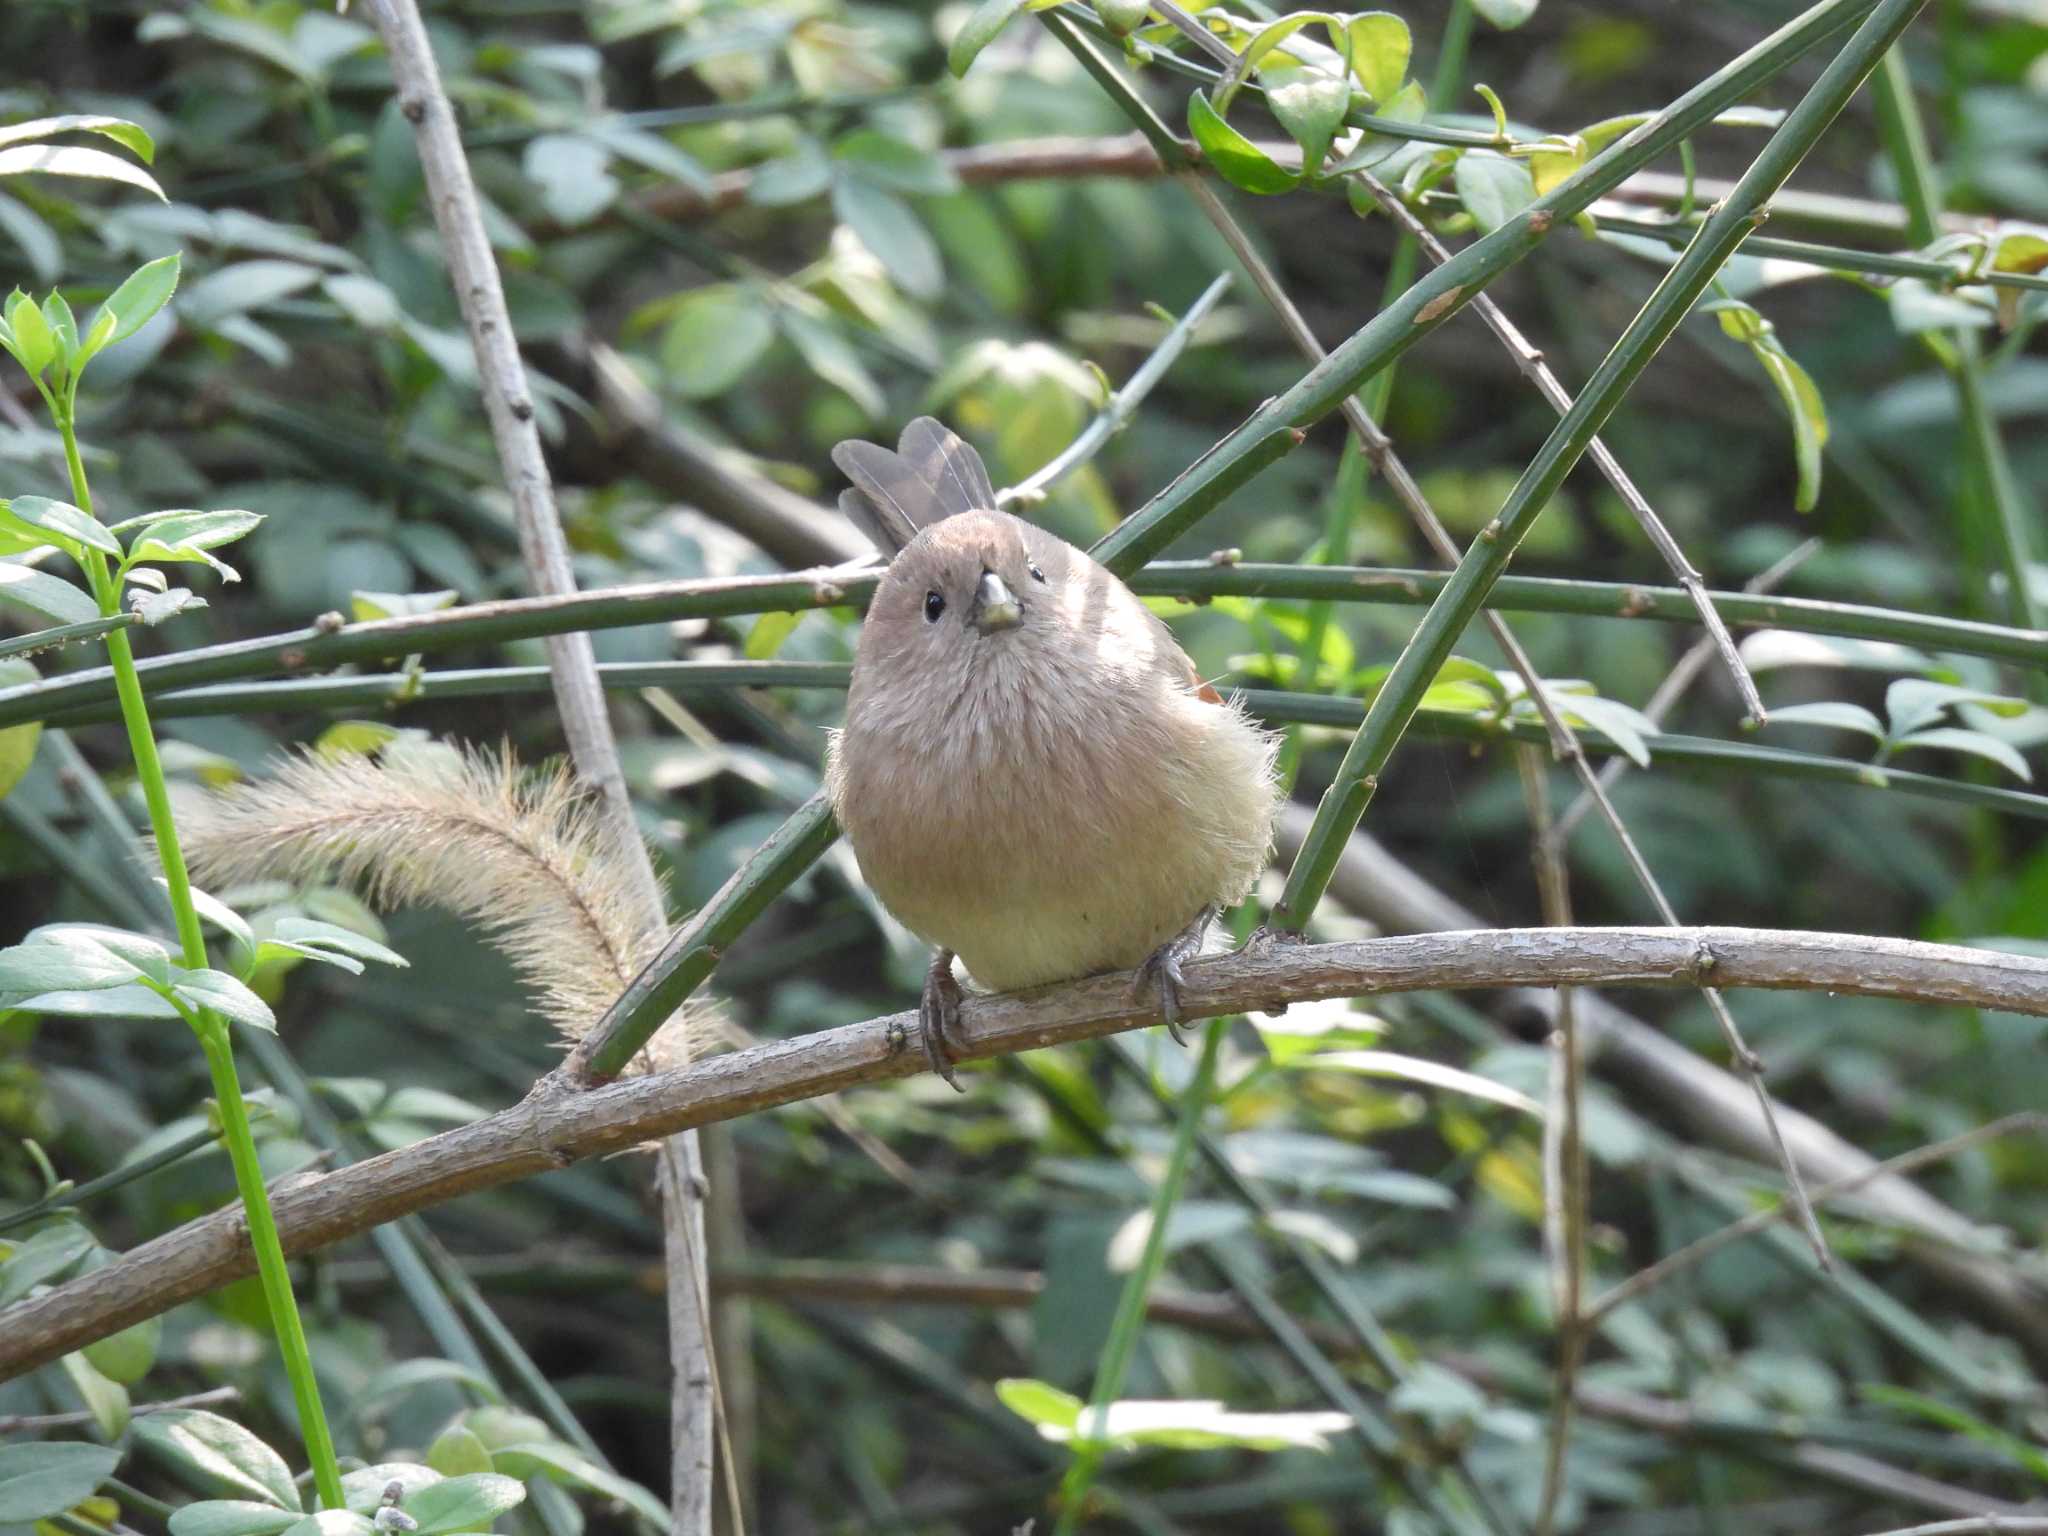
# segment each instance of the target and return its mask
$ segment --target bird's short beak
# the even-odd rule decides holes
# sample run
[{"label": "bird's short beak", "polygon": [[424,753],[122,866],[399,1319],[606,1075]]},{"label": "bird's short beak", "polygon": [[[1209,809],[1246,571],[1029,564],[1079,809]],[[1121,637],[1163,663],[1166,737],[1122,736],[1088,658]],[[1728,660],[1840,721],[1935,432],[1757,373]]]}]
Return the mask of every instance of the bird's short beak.
[{"label": "bird's short beak", "polygon": [[970,622],[985,634],[1015,628],[1022,620],[1022,609],[1019,600],[1002,579],[992,571],[984,570],[979,582],[970,614]]}]

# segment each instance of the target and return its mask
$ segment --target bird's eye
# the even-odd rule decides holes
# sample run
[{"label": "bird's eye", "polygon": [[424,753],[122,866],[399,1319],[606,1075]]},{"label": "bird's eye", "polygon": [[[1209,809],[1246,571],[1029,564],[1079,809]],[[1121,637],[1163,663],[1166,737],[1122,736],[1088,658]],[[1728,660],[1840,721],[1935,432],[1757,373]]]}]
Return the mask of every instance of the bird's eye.
[{"label": "bird's eye", "polygon": [[1041,568],[1033,561],[1027,560],[1027,569],[1032,578],[1041,584],[1045,583],[1047,579]]},{"label": "bird's eye", "polygon": [[929,590],[924,598],[924,614],[928,623],[936,623],[945,611],[946,601],[943,595],[937,590]]}]

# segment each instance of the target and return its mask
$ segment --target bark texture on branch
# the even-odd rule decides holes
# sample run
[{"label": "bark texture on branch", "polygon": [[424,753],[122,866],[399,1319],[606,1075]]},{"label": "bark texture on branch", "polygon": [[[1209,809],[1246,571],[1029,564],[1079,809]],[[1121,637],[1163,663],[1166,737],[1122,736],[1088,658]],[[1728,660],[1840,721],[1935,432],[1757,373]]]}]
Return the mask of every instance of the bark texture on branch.
[{"label": "bark texture on branch", "polygon": [[[1718,986],[1839,992],[2048,1016],[2048,959],[1862,935],[1721,928],[1551,928],[1471,931],[1321,945],[1275,942],[1191,964],[1182,999],[1190,1020],[1249,1010],[1278,1011],[1291,1002],[1417,990],[1573,986],[1693,987],[1709,975]],[[698,1126],[922,1070],[911,1011],[702,1060],[683,1071],[628,1079],[579,1093],[549,1079],[514,1106],[455,1130],[328,1174],[288,1181],[274,1192],[275,1213],[286,1253],[302,1254],[428,1206]],[[229,1208],[146,1243],[106,1267],[0,1312],[0,1381],[254,1271],[239,1208]],[[961,1055],[967,1061],[1096,1037],[1157,1022],[1153,1001],[1121,973],[1015,995],[971,999],[964,1010]]]}]

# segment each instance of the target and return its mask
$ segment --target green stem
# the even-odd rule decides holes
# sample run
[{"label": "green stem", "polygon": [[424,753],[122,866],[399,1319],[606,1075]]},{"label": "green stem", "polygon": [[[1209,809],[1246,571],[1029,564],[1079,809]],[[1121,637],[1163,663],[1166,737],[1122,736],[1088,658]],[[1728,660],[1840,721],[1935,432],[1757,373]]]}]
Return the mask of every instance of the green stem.
[{"label": "green stem", "polygon": [[[1951,367],[1963,429],[1963,447],[1975,484],[1971,500],[1979,509],[1978,556],[1987,545],[2002,567],[2008,585],[2007,604],[2016,623],[2037,627],[2043,623],[2042,608],[2032,593],[2029,518],[1996,419],[1986,398],[1981,340],[1975,330],[1959,326],[1948,333],[1954,354]],[[1887,54],[1875,85],[1880,124],[1908,215],[1910,238],[1921,245],[1931,242],[1939,232],[1943,193],[1902,50],[1895,47]]]},{"label": "green stem", "polygon": [[243,1201],[250,1242],[257,1258],[260,1283],[286,1367],[320,1501],[325,1508],[342,1509],[345,1503],[335,1452],[264,1181],[238,1079],[228,1027],[211,1015],[201,1015],[196,1028],[208,1063],[225,1139]]},{"label": "green stem", "polygon": [[[187,1015],[205,1054],[266,1303],[298,1410],[302,1434],[322,1505],[339,1510],[345,1504],[338,1466],[302,1324],[296,1306],[236,1070],[229,1027],[218,1015],[201,1010]],[[154,833],[185,966],[192,969],[208,968],[205,943],[178,837],[167,784],[136,667],[129,632],[125,628],[109,631],[106,641],[117,699]],[[50,400],[63,443],[76,506],[91,516],[92,502],[77,438],[72,397],[68,392],[62,401]],[[86,548],[86,572],[103,617],[120,612],[120,585],[101,550]]]},{"label": "green stem", "polygon": [[[1274,913],[1274,924],[1283,931],[1301,932],[1324,891],[1345,845],[1377,788],[1378,778],[1439,669],[1535,520],[1644,369],[1767,208],[1770,195],[1783,184],[1926,0],[1881,0],[1804,98],[1793,108],[1765,148],[1656,289],[1522,475],[1498,515],[1477,538],[1395,662],[1325,794]],[[1484,240],[1436,270],[1437,279],[1484,247]],[[1565,187],[1574,186],[1607,161],[1605,155]]]},{"label": "green stem", "polygon": [[1107,1412],[1122,1389],[1143,1326],[1149,1293],[1163,1266],[1169,1222],[1184,1185],[1202,1116],[1210,1102],[1221,1045],[1230,1021],[1219,1017],[1208,1022],[1195,1074],[1182,1095],[1173,1145],[1150,1209],[1150,1226],[1140,1261],[1125,1282],[1094,1383],[1088,1415],[1094,1438],[1084,1439],[1061,1485],[1059,1518],[1053,1536],[1071,1536],[1107,1446]]}]

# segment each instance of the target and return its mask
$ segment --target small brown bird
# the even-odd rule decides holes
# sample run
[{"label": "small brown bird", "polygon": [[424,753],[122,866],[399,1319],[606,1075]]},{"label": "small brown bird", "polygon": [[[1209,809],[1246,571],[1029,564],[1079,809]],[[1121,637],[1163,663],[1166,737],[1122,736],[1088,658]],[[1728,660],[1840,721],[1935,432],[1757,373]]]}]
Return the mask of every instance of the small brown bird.
[{"label": "small brown bird", "polygon": [[980,456],[935,420],[923,417],[906,427],[896,452],[859,440],[839,444],[832,457],[855,484],[840,505],[890,559],[859,638],[844,728],[831,739],[826,782],[837,815],[873,892],[910,930],[937,947],[919,1010],[928,1059],[950,1083],[960,991],[950,965],[956,954],[977,986],[999,992],[1139,966],[1155,987],[1165,1023],[1178,1023],[1180,974],[1219,908],[1244,898],[1271,850],[1277,739],[1205,684],[1168,629],[1115,575],[1057,536],[1000,510]]}]

